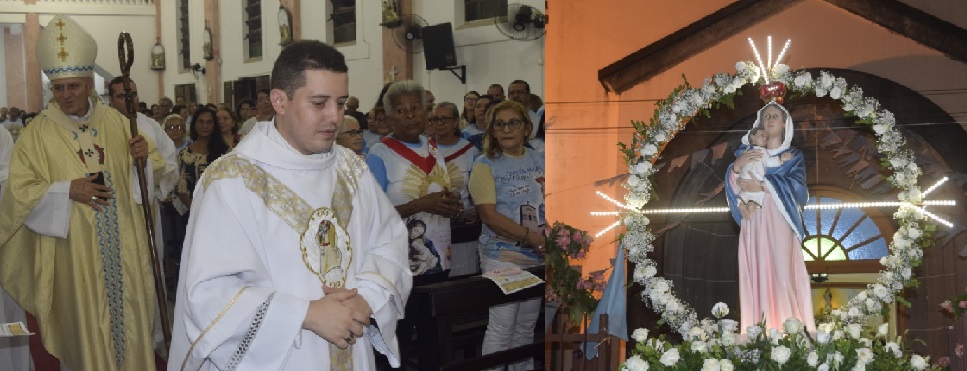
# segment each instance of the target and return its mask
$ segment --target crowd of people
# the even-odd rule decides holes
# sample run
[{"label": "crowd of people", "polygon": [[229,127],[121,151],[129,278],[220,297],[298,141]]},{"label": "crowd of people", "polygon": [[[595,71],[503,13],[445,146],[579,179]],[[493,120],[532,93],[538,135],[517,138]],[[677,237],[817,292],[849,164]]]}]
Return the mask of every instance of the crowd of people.
[{"label": "crowd of people", "polygon": [[[525,80],[513,80],[509,85],[491,84],[484,95],[471,91],[458,99],[438,98],[414,80],[386,83],[371,110],[359,111],[360,101],[348,94],[346,62],[338,51],[318,41],[299,41],[283,50],[272,71],[271,87],[235,104],[204,104],[164,97],[150,107],[138,99],[137,83],[116,77],[103,101],[93,94],[94,39],[70,18],[58,16],[52,22],[67,24],[45,28],[38,43],[38,58],[50,80],[54,99],[31,123],[18,108],[4,109],[0,143],[0,285],[28,314],[28,322],[43,335],[42,345],[68,370],[150,369],[162,341],[156,321],[154,290],[135,165],[144,163],[159,252],[167,272],[167,294],[176,297],[171,362],[209,369],[249,362],[251,367],[272,369],[344,362],[363,370],[375,367],[374,350],[398,368],[413,332],[412,308],[404,304],[411,288],[510,266],[524,268],[543,265],[544,186],[543,105]],[[540,299],[492,307],[483,348],[485,354],[532,342]],[[56,47],[71,49],[69,58],[58,57]],[[262,357],[239,359],[238,351],[256,353]],[[317,336],[291,338],[300,328]],[[128,121],[135,116],[138,134],[133,136]],[[306,312],[305,319],[291,316],[292,311]],[[530,369],[524,362],[511,368]]]}]

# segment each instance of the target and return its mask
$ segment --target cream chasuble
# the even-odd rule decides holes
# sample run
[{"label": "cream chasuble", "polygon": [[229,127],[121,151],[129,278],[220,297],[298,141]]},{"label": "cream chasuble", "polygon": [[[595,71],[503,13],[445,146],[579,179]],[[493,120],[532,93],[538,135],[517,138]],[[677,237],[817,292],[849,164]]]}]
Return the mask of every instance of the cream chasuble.
[{"label": "cream chasuble", "polygon": [[[149,370],[155,366],[151,335],[156,303],[145,226],[141,208],[134,199],[132,164],[128,143],[130,133],[128,119],[95,99],[85,121],[77,122],[65,116],[54,102],[21,132],[12,157],[9,182],[0,205],[0,283],[23,308],[38,318],[46,349],[73,371],[92,370]],[[97,213],[88,205],[67,200],[67,194],[54,195],[50,186],[86,176],[97,171],[103,171],[106,185],[112,188],[113,196],[109,205]],[[24,224],[29,218],[38,223],[38,215],[31,214],[45,196],[59,199],[59,213],[67,215],[68,224],[66,239],[45,235]],[[164,163],[149,139],[149,164],[155,169],[164,169]],[[54,218],[47,224],[57,224]]]},{"label": "cream chasuble", "polygon": [[[412,283],[407,263],[406,232],[400,218],[360,158],[344,148],[335,145],[330,153],[308,156],[297,153],[280,136],[271,122],[259,123],[232,152],[210,165],[197,186],[183,253],[169,370],[375,370],[373,348],[387,354],[392,363],[398,365],[398,343],[395,337],[396,321],[401,318]],[[300,329],[310,301],[323,297],[322,285],[356,288],[373,310],[376,326],[365,326],[366,335],[344,352],[310,331]]]}]

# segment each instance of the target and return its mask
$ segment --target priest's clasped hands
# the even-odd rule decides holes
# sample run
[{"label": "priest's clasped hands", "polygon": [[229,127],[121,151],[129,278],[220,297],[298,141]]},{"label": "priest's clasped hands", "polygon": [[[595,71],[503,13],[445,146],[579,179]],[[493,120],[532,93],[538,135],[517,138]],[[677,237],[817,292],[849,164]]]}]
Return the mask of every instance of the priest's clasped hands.
[{"label": "priest's clasped hands", "polygon": [[313,332],[341,349],[345,349],[350,345],[355,343],[355,339],[363,336],[363,327],[369,324],[372,311],[368,303],[355,289],[335,288],[323,286],[324,296],[319,299],[311,301],[305,318],[302,327]]}]

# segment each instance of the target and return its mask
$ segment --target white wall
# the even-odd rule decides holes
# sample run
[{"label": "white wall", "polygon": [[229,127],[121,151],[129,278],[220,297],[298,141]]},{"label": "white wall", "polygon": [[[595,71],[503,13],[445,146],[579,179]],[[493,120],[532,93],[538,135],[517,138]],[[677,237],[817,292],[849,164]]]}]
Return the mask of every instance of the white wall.
[{"label": "white wall", "polygon": [[[455,27],[454,36],[458,62],[467,66],[467,85],[463,84],[448,71],[426,71],[423,53],[413,54],[414,79],[433,91],[437,101],[449,100],[461,106],[464,93],[471,90],[482,92],[493,82],[506,86],[516,78],[530,82],[532,92],[543,97],[544,87],[543,74],[544,38],[527,42],[511,40],[502,35],[493,25],[462,26],[463,13],[450,2],[435,0],[414,0],[414,12],[427,20],[430,25],[449,22]],[[263,1],[263,58],[257,61],[244,61],[242,38],[242,6],[240,0],[219,0],[220,31],[221,43],[216,55],[222,58],[220,83],[246,77],[270,74],[272,66],[281,49],[276,17],[279,1]],[[383,84],[383,48],[380,1],[360,0],[356,2],[357,20],[357,39],[355,44],[337,47],[346,57],[350,72],[350,93],[358,97],[364,110],[373,106]],[[164,73],[166,95],[173,96],[175,84],[196,83],[199,98],[203,101],[207,85],[203,77],[195,80],[192,73],[179,73],[177,47],[175,0],[161,3],[162,11],[162,40],[167,52],[167,69]],[[300,2],[302,38],[331,42],[330,20],[331,1],[305,0]],[[203,63],[201,50],[204,8],[202,0],[190,3],[192,63]],[[527,0],[522,2],[543,10],[544,1]]]}]

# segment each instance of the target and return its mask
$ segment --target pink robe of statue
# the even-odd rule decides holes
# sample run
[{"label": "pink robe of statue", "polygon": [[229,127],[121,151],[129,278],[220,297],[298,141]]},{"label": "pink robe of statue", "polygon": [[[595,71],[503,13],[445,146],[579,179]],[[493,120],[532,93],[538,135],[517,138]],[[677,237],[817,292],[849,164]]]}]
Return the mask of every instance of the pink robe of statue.
[{"label": "pink robe of statue", "polygon": [[[762,207],[750,217],[743,218],[740,227],[738,253],[740,309],[741,307],[740,331],[744,333],[747,327],[759,323],[764,315],[766,328],[776,328],[781,330],[783,322],[789,318],[797,318],[803,322],[808,330],[815,331],[815,324],[811,296],[810,279],[804,263],[801,242],[784,218],[774,198],[767,188]],[[730,174],[729,179],[733,187],[737,187],[735,174]]]}]

